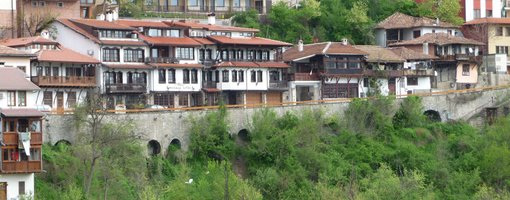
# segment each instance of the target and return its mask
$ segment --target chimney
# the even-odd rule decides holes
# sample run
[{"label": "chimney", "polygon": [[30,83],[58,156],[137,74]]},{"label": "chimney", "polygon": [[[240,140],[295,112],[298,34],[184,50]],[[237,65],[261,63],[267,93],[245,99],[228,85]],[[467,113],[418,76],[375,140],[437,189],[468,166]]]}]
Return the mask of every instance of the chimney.
[{"label": "chimney", "polygon": [[47,30],[45,29],[41,31],[40,36],[46,39],[50,39],[50,32]]},{"label": "chimney", "polygon": [[429,44],[427,43],[423,43],[423,54],[429,55]]},{"label": "chimney", "polygon": [[341,40],[342,45],[349,45],[348,39],[344,38]]},{"label": "chimney", "polygon": [[216,21],[215,13],[213,13],[215,12],[211,13],[207,15],[208,17],[208,24],[211,25],[215,25]]},{"label": "chimney", "polygon": [[298,51],[302,52],[304,49],[303,41],[300,39],[298,42]]},{"label": "chimney", "polygon": [[106,21],[111,22],[113,21],[113,13],[111,12],[107,12],[106,15]]},{"label": "chimney", "polygon": [[97,20],[105,20],[105,15],[103,14],[98,14],[96,17]]}]

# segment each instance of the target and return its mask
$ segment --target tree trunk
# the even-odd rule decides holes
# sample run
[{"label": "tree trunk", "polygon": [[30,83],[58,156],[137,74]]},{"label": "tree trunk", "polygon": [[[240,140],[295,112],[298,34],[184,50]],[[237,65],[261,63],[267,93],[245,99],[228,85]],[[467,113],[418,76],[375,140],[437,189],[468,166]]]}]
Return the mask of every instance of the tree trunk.
[{"label": "tree trunk", "polygon": [[104,196],[104,200],[105,200],[109,199],[107,198],[108,194],[108,178],[105,177],[105,185]]},{"label": "tree trunk", "polygon": [[94,157],[92,160],[90,167],[89,173],[87,177],[87,183],[85,189],[85,195],[87,198],[90,191],[91,184],[93,179],[93,175],[94,171],[97,158],[98,157]]}]

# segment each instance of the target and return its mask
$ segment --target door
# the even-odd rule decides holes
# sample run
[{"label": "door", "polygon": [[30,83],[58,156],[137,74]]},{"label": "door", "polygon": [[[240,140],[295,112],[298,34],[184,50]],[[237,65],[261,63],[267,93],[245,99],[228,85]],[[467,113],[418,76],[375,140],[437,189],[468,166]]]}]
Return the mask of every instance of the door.
[{"label": "door", "polygon": [[5,182],[1,182],[0,185],[0,200],[6,200],[7,198],[7,183]]},{"label": "door", "polygon": [[310,87],[306,86],[300,86],[296,87],[296,92],[298,93],[297,97],[297,101],[307,101],[312,100],[312,98],[310,94]]},{"label": "door", "polygon": [[238,93],[234,92],[228,92],[228,100],[227,104],[230,105],[236,105],[237,103],[237,96],[236,94]]},{"label": "door", "polygon": [[246,95],[246,104],[250,105],[253,104],[261,104],[262,102],[262,93],[260,92],[247,92]]},{"label": "door", "polygon": [[56,96],[57,102],[57,109],[63,109],[64,104],[63,97],[63,92],[57,92]]},{"label": "door", "polygon": [[282,93],[280,92],[268,92],[266,96],[267,104],[278,105],[280,105],[282,102]]},{"label": "door", "polygon": [[396,79],[394,78],[390,78],[388,81],[389,96],[390,95],[395,95],[396,93]]}]

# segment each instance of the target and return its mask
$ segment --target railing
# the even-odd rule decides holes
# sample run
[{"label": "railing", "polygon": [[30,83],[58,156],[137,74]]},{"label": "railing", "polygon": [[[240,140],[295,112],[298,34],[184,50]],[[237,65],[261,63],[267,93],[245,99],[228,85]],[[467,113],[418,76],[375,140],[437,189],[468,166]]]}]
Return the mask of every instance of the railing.
[{"label": "railing", "polygon": [[360,68],[358,69],[326,69],[325,72],[327,74],[359,74],[361,75],[363,71],[364,70]]},{"label": "railing", "polygon": [[481,58],[478,56],[466,54],[457,54],[453,55],[439,55],[440,60],[449,61],[467,61],[476,62],[481,61]]},{"label": "railing", "polygon": [[401,70],[364,70],[363,73],[363,75],[371,77],[398,77],[403,76],[403,71]]},{"label": "railing", "polygon": [[319,81],[320,79],[319,73],[316,72],[311,74],[309,73],[296,73],[290,74],[290,80],[293,81]]},{"label": "railing", "polygon": [[109,93],[145,93],[146,91],[146,85],[144,84],[129,83],[127,84],[121,83],[123,84],[107,84],[106,87],[106,92]]},{"label": "railing", "polygon": [[288,89],[288,81],[284,80],[277,80],[279,81],[274,80],[270,80],[269,85],[269,89],[274,89],[283,90],[281,89],[285,90]]},{"label": "railing", "polygon": [[41,172],[42,168],[41,161],[4,161],[6,160],[2,161],[2,167],[1,171],[4,173],[13,173],[32,172]]},{"label": "railing", "polygon": [[217,88],[217,83],[212,81],[203,81],[203,88]]},{"label": "railing", "polygon": [[67,86],[86,87],[95,87],[96,85],[96,78],[93,76],[34,76],[30,78],[36,85],[43,86]]},{"label": "railing", "polygon": [[157,58],[151,57],[146,57],[145,59],[145,63],[178,63],[179,61],[180,60],[174,57],[155,57]]},{"label": "railing", "polygon": [[[17,132],[4,132],[3,135],[3,141],[5,145],[18,145],[19,143],[19,133]],[[42,144],[42,133],[40,132],[30,132],[30,143],[33,145],[38,145]]]},{"label": "railing", "polygon": [[404,70],[403,73],[404,76],[434,76],[434,70],[430,69],[423,69],[421,70]]},{"label": "railing", "polygon": [[204,64],[204,67],[209,68],[213,66],[216,62],[215,60],[210,60],[210,59],[208,60],[200,60],[200,62],[203,66]]},{"label": "railing", "polygon": [[177,13],[181,12],[188,13],[200,13],[207,14],[211,12],[220,13],[229,13],[242,12],[247,11],[251,9],[254,9],[261,13],[263,12],[263,6],[257,6],[253,7],[247,6],[216,6],[194,5],[178,5],[180,6],[174,5],[145,5],[143,8],[144,11],[155,12],[167,12],[171,13],[173,12]]}]

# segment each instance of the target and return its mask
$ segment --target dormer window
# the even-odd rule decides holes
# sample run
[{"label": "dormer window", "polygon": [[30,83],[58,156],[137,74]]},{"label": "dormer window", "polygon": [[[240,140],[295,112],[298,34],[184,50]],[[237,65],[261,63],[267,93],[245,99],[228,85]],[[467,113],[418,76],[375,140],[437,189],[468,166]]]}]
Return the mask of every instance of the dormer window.
[{"label": "dormer window", "polygon": [[105,38],[129,38],[130,34],[130,31],[111,30],[110,30],[100,30],[100,37]]}]

